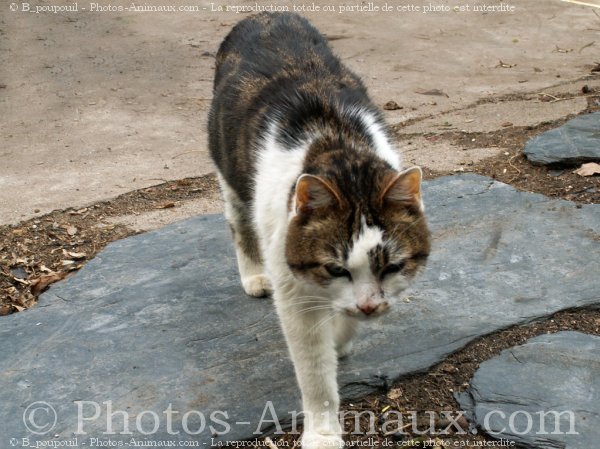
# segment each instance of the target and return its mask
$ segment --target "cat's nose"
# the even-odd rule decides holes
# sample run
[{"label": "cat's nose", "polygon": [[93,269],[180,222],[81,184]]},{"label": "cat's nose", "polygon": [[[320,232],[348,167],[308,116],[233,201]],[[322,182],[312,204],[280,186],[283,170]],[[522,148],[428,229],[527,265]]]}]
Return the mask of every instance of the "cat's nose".
[{"label": "cat's nose", "polygon": [[367,301],[356,305],[357,309],[361,311],[365,316],[369,316],[373,314],[377,315],[381,314],[385,312],[389,309],[389,303],[386,301]]},{"label": "cat's nose", "polygon": [[357,305],[357,308],[366,315],[370,315],[376,310],[378,305],[377,304],[369,303],[364,303],[366,304]]}]

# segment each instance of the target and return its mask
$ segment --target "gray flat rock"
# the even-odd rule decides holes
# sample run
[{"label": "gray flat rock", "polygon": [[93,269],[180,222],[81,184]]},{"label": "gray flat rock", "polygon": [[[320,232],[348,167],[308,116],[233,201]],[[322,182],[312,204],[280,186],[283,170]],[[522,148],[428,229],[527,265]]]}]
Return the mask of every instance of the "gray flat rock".
[{"label": "gray flat rock", "polygon": [[538,165],[579,165],[587,162],[600,161],[600,112],[593,113],[579,116],[560,127],[541,134],[530,140],[525,146],[524,153],[531,162]]},{"label": "gray flat rock", "polygon": [[[272,405],[282,423],[289,418],[288,412],[299,408],[299,396],[293,372],[271,300],[246,298],[240,286],[229,231],[222,216],[199,216],[158,230],[111,243],[72,278],[54,285],[33,309],[0,319],[0,436],[40,438],[27,431],[22,418],[27,406],[38,400],[53,405],[58,418],[50,434],[69,439],[77,430],[78,406],[82,407],[82,429],[90,437],[122,439],[122,414],[112,419],[115,435],[106,435],[108,408],[129,413],[129,430],[138,437],[153,429],[157,419],[159,426],[149,438],[211,442],[210,414],[220,410],[228,415],[213,415],[232,426],[228,434],[216,436],[216,441],[252,438],[267,406],[267,419]],[[339,376],[343,397],[350,398],[372,392],[389,379],[424,370],[477,337],[513,324],[526,322],[566,308],[598,306],[600,286],[600,205],[588,205],[578,208],[572,203],[516,191],[511,187],[474,174],[435,179],[426,184],[424,193],[429,221],[436,240],[428,268],[410,293],[410,301],[400,301],[395,311],[365,328],[352,356],[341,363]],[[206,419],[206,428],[196,436],[189,433],[201,429],[200,412]],[[169,433],[166,412],[170,406],[174,412]],[[260,430],[273,431],[273,423],[263,422]],[[43,409],[36,415],[40,420],[50,413]],[[214,425],[215,434],[225,429],[222,425]],[[74,401],[95,401],[99,409],[92,405]]]},{"label": "gray flat rock", "polygon": [[600,337],[574,332],[561,332],[551,335],[543,335],[529,340],[526,344],[505,350],[498,356],[481,364],[471,381],[469,391],[457,396],[462,407],[468,411],[480,427],[497,437],[516,441],[525,447],[539,449],[555,448],[576,449],[590,449],[598,447],[600,432],[598,425],[600,414]]}]

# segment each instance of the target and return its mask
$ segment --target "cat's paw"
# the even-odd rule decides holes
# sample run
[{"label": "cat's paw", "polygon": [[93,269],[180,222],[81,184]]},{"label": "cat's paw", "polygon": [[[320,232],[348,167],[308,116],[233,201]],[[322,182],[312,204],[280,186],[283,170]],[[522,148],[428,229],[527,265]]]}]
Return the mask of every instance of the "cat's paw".
[{"label": "cat's paw", "polygon": [[350,355],[352,351],[353,347],[353,341],[349,341],[338,347],[336,349],[338,358],[344,358]]},{"label": "cat's paw", "polygon": [[255,275],[242,278],[242,283],[244,290],[248,295],[256,297],[262,297],[270,295],[272,293],[272,289],[271,284],[268,278],[265,275],[261,274],[259,275]]},{"label": "cat's paw", "polygon": [[340,435],[334,434],[322,434],[315,432],[307,431],[302,434],[301,443],[302,449],[336,449],[343,448],[344,444],[343,440]]}]

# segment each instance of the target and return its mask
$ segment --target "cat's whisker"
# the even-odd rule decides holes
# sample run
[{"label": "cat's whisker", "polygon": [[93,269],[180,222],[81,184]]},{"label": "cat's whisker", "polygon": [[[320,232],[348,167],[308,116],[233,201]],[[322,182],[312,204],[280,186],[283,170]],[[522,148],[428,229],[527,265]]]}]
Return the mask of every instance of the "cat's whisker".
[{"label": "cat's whisker", "polygon": [[295,297],[292,299],[296,300],[312,298],[318,299],[329,300],[329,298],[324,296],[306,295],[308,296],[301,296]]},{"label": "cat's whisker", "polygon": [[296,305],[305,304],[326,304],[331,302],[330,298],[329,300],[321,299],[308,299],[310,300],[294,301],[290,303]]},{"label": "cat's whisker", "polygon": [[333,319],[337,315],[334,313],[330,313],[332,314],[328,315],[323,319],[314,325],[308,332],[310,333],[314,332],[320,328],[322,326]]},{"label": "cat's whisker", "polygon": [[311,307],[297,311],[293,312],[298,315],[321,310],[332,310],[331,307],[327,306],[314,306],[316,307]]},{"label": "cat's whisker", "polygon": [[331,309],[331,304],[316,304],[318,305],[314,305],[303,308],[298,311],[300,311],[309,309],[314,308],[320,308],[327,309]]},{"label": "cat's whisker", "polygon": [[304,298],[294,298],[291,302],[295,304],[299,304],[303,302],[319,302],[323,301],[323,302],[332,300],[331,299],[331,298],[320,297],[316,297],[310,298],[312,297],[308,296]]},{"label": "cat's whisker", "polygon": [[333,310],[329,307],[322,306],[324,307],[314,308],[310,308],[294,311],[289,314],[298,317],[303,317],[303,319],[307,319],[305,318],[313,313],[321,311],[329,311]]},{"label": "cat's whisker", "polygon": [[315,298],[313,299],[304,299],[299,301],[293,300],[295,301],[291,301],[291,304],[295,304],[312,303],[326,303],[331,301],[331,299],[327,298]]},{"label": "cat's whisker", "polygon": [[[424,216],[420,216],[404,229],[403,229],[401,233],[396,236],[396,238],[401,236],[403,235],[410,229],[420,222],[420,221],[425,219],[425,217]],[[394,230],[395,231],[401,226],[399,225],[398,224]]]},{"label": "cat's whisker", "polygon": [[294,304],[294,306],[300,306],[299,308],[293,307],[290,309],[291,311],[304,310],[305,308],[312,307],[318,307],[331,308],[331,303],[326,303],[324,302],[320,303],[315,303],[308,302],[304,303]]},{"label": "cat's whisker", "polygon": [[297,305],[306,304],[328,304],[332,301],[331,300],[330,298],[316,298],[312,299],[308,299],[298,300],[291,301],[291,304]]}]

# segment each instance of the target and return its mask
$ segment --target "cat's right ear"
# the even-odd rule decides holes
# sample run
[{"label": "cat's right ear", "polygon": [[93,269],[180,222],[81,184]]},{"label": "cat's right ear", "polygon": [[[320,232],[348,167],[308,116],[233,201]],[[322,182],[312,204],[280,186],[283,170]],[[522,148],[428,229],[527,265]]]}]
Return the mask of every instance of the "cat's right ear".
[{"label": "cat's right ear", "polygon": [[399,173],[391,172],[384,177],[382,191],[381,189],[380,203],[383,204],[387,203],[393,205],[407,207],[416,207],[422,211],[424,210],[421,194],[421,189],[422,171],[420,167],[414,166]]},{"label": "cat's right ear", "polygon": [[324,179],[318,176],[307,174],[303,174],[297,179],[295,190],[295,207],[296,213],[305,215],[317,210],[339,205],[341,202],[339,195],[331,184]]}]

